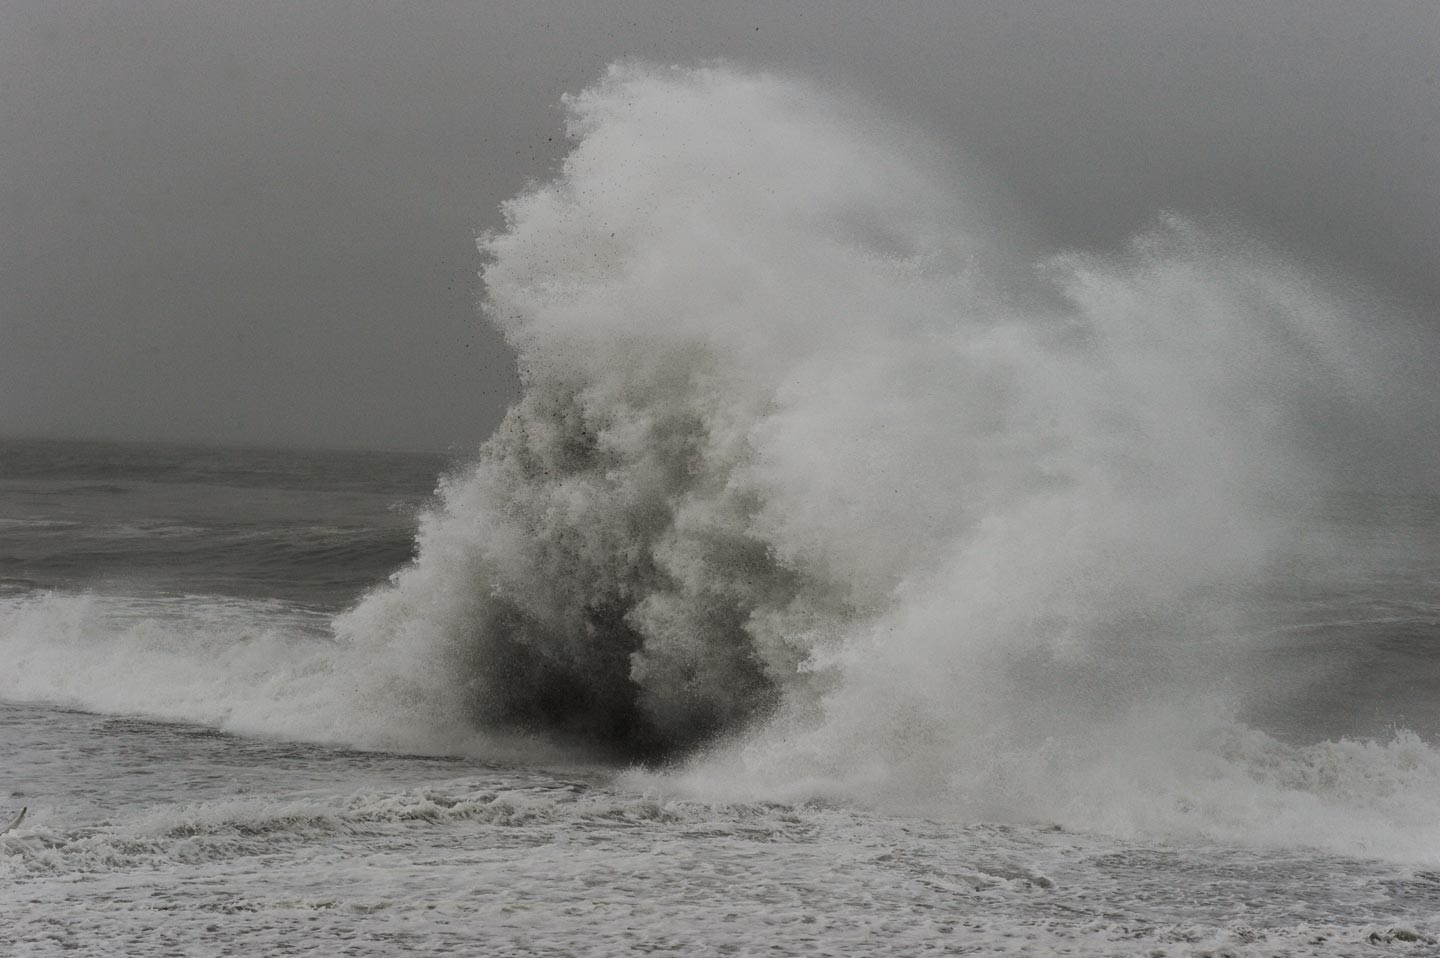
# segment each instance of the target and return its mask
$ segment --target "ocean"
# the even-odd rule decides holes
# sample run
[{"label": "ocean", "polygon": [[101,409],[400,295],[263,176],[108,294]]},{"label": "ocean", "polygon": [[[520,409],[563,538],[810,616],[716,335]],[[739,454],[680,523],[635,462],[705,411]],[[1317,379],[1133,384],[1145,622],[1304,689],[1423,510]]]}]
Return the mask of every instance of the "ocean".
[{"label": "ocean", "polygon": [[450,456],[30,440],[0,441],[0,826],[0,878],[0,953],[20,955],[1314,955],[1440,954],[1440,507],[1432,390],[1395,337],[1373,334],[1384,304],[1234,227],[1165,215],[1120,253],[1055,255],[1026,268],[973,217],[966,186],[892,125],[799,81],[719,66],[685,71],[627,65],[566,103],[574,148],[563,169],[507,204],[505,231],[483,237],[485,312],[515,348],[523,390],[488,443]]}]

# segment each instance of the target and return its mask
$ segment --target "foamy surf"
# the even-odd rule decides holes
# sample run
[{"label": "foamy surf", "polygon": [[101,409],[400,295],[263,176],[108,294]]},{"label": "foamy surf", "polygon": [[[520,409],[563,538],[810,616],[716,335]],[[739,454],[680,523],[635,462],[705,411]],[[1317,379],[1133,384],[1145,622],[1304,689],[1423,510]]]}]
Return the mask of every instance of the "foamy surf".
[{"label": "foamy surf", "polygon": [[415,675],[430,676],[431,663],[373,662],[365,650],[337,643],[326,614],[285,602],[199,595],[124,595],[48,592],[0,598],[0,651],[11,666],[0,673],[0,700],[16,703],[39,703],[100,713],[196,724],[240,735],[424,755],[457,755],[498,759],[547,760],[575,754],[573,749],[510,729],[483,730],[459,717],[452,700],[425,696]]},{"label": "foamy surf", "polygon": [[[850,805],[692,801],[636,795],[599,777],[518,768],[446,768],[399,756],[362,758],[320,748],[234,743],[235,747],[270,750],[269,761],[245,766],[257,779],[212,782],[203,797],[111,807],[105,815],[64,815],[45,809],[21,830],[0,837],[6,916],[0,942],[27,951],[142,950],[159,935],[201,953],[238,947],[271,955],[305,954],[318,947],[370,955],[482,948],[491,953],[577,952],[619,956],[641,949],[683,954],[780,950],[790,953],[931,954],[970,950],[991,954],[1348,954],[1382,945],[1399,954],[1424,954],[1435,942],[1421,919],[1440,889],[1433,872],[1307,852],[1254,852],[1181,842],[1159,846],[1043,828],[958,824],[883,815]],[[191,738],[166,749],[173,766],[153,772],[149,791],[176,786],[222,754],[210,740]],[[306,789],[278,772],[274,759],[287,753],[316,777]],[[37,715],[37,730],[53,732],[77,717]],[[133,745],[149,741],[138,727],[115,730]]]}]

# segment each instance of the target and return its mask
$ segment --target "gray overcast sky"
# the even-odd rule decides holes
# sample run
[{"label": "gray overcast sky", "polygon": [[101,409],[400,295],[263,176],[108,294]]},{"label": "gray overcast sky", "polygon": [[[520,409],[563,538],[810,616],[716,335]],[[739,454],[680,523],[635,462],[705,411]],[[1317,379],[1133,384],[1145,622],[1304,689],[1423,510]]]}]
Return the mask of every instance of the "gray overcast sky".
[{"label": "gray overcast sky", "polygon": [[475,231],[498,225],[498,203],[553,167],[564,149],[559,97],[584,87],[620,56],[681,63],[717,57],[814,76],[858,92],[977,160],[1005,185],[1045,244],[1112,246],[1163,208],[1234,214],[1298,252],[1330,261],[1433,319],[1440,310],[1440,4],[1432,0],[1196,0],[895,0],[481,2],[477,0],[0,0],[0,433],[418,448],[471,447],[489,433],[514,390],[509,355],[477,316]]}]

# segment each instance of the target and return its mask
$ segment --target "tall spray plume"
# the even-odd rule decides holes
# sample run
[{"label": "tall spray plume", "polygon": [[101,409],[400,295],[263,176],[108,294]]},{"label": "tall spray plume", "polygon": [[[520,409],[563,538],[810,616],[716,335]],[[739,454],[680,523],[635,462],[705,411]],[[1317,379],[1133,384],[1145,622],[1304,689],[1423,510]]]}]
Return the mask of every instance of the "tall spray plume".
[{"label": "tall spray plume", "polygon": [[[1116,830],[1187,828],[1224,835],[1259,815],[1225,803],[1223,784],[1276,821],[1287,787],[1255,769],[1350,761],[1361,778],[1408,748],[1410,775],[1440,777],[1434,754],[1422,743],[1285,745],[1236,721],[1259,692],[1250,677],[1280,589],[1337,575],[1337,548],[1315,521],[1356,451],[1335,440],[1371,421],[1385,399],[1364,327],[1314,273],[1235,231],[1167,215],[1118,253],[1057,256],[1017,269],[1011,242],[976,212],[985,199],[925,143],[802,81],[719,66],[687,69],[625,65],[566,102],[573,148],[559,174],[507,203],[505,230],[483,238],[485,311],[517,352],[523,393],[476,461],[443,482],[439,504],[422,520],[416,560],[336,622],[340,638],[392,663],[370,691],[407,700],[438,722],[528,731],[670,766],[644,784],[741,797],[834,795],[983,817],[1045,818]],[[1432,810],[1308,793],[1311,804],[1392,824]]]}]

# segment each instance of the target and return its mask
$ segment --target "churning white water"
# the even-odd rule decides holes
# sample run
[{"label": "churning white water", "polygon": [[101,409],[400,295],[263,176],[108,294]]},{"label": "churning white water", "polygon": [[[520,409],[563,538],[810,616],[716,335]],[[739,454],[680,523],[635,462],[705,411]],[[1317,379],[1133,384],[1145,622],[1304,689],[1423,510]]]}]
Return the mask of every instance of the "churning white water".
[{"label": "churning white water", "polygon": [[1005,244],[975,231],[963,182],[893,128],[800,82],[725,69],[620,68],[568,103],[574,148],[557,177],[508,203],[506,231],[484,238],[486,311],[518,351],[524,394],[473,467],[450,478],[420,531],[418,560],[336,623],[344,641],[428,664],[404,678],[449,721],[546,730],[680,763],[651,782],[701,797],[838,797],[968,819],[1052,822],[1128,835],[1184,834],[1429,856],[1440,853],[1440,757],[1410,733],[1386,743],[1320,742],[1293,748],[1237,720],[1286,683],[1257,669],[1310,592],[1364,579],[1377,563],[1326,519],[1328,498],[1375,477],[1357,464],[1395,443],[1370,427],[1388,402],[1415,400],[1387,376],[1355,299],[1330,292],[1323,277],[1246,236],[1168,216],[1116,255],[1064,255],[1039,263],[1019,286]]}]

